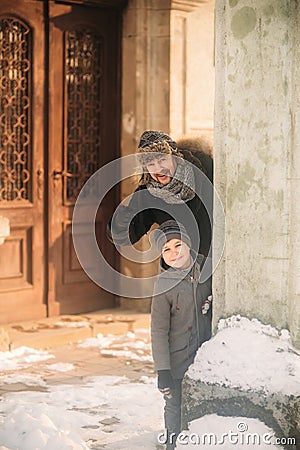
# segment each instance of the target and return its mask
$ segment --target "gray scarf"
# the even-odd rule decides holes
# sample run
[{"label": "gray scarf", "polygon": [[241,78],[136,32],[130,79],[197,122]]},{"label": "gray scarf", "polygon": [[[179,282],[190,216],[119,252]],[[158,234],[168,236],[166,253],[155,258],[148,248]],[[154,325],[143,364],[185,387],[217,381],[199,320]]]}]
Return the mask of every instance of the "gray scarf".
[{"label": "gray scarf", "polygon": [[193,170],[190,164],[186,163],[183,159],[183,161],[178,162],[176,170],[174,175],[171,180],[168,184],[164,185],[151,178],[147,184],[147,188],[152,195],[156,197],[160,198],[169,204],[178,204],[186,202],[192,199],[195,195],[195,182]]}]

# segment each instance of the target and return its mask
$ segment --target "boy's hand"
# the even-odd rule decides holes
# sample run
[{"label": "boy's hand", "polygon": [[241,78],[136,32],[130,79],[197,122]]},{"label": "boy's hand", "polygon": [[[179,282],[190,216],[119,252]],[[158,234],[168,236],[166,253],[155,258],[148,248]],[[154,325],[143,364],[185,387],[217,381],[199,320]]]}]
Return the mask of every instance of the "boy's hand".
[{"label": "boy's hand", "polygon": [[212,295],[210,295],[204,302],[202,306],[202,313],[203,315],[207,314],[207,313],[211,306],[212,300]]},{"label": "boy's hand", "polygon": [[172,397],[171,390],[175,388],[174,383],[170,370],[159,370],[158,373],[158,388],[159,390],[165,397],[170,398]]}]

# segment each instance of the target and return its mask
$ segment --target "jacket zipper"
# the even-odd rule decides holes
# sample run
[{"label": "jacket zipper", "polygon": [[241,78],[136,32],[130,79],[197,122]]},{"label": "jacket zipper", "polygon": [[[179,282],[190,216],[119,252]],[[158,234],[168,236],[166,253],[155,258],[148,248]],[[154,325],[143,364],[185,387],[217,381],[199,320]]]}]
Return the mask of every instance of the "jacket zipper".
[{"label": "jacket zipper", "polygon": [[198,349],[200,346],[200,338],[199,333],[200,335],[199,326],[199,321],[197,307],[197,289],[198,281],[192,276],[191,275],[191,279],[193,290],[193,296],[195,309],[196,319],[197,337],[197,343]]}]

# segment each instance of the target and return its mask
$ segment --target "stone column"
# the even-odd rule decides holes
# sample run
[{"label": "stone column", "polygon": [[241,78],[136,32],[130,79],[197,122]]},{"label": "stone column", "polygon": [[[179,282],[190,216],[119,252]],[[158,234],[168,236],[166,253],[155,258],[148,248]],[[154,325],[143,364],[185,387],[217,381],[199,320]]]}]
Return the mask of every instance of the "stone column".
[{"label": "stone column", "polygon": [[215,112],[215,184],[224,205],[226,218],[226,242],[223,257],[214,276],[214,289],[215,293],[214,316],[215,325],[220,318],[239,313],[250,318],[255,317],[267,324],[290,330],[295,344],[300,347],[300,232],[299,228],[300,218],[299,198],[300,190],[300,168],[299,127],[300,109],[298,80],[300,75],[299,24],[300,6],[296,0],[216,0],[216,89]]},{"label": "stone column", "polygon": [[292,0],[290,8],[292,30],[291,35],[291,60],[292,58],[291,71],[291,150],[289,156],[291,166],[290,175],[290,206],[289,255],[288,305],[288,319],[289,327],[292,333],[293,339],[298,348],[300,348],[300,225],[300,205],[299,201],[300,191],[300,88],[299,84],[300,70],[300,6],[298,1]]}]

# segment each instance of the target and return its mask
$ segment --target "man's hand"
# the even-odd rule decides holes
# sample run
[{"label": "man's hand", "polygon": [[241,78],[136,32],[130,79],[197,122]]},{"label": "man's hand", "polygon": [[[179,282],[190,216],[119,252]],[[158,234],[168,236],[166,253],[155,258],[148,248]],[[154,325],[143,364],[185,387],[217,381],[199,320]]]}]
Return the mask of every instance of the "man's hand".
[{"label": "man's hand", "polygon": [[112,242],[117,245],[132,245],[129,236],[129,226],[131,221],[135,214],[128,206],[120,205],[117,209],[109,223],[106,232],[108,239]]}]

